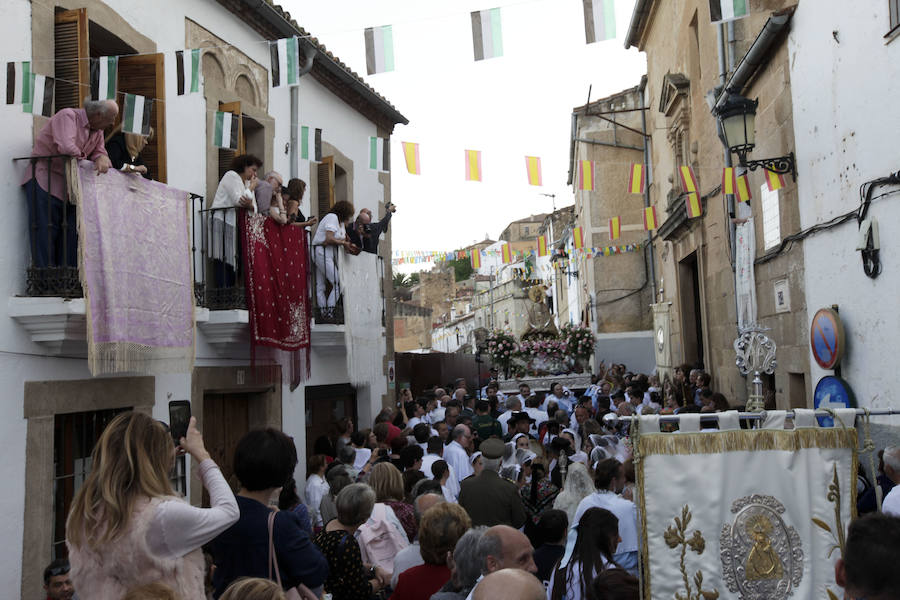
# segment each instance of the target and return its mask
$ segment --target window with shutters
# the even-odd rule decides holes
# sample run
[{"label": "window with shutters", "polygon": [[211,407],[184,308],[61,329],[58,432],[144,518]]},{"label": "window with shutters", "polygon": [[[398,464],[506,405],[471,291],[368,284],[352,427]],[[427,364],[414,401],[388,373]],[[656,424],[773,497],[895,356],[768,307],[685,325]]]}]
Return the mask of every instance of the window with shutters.
[{"label": "window with shutters", "polygon": [[241,102],[219,103],[219,112],[229,112],[238,116],[238,147],[236,151],[222,148],[218,148],[218,180],[228,171],[235,156],[245,153],[245,142],[243,118],[241,111]]},{"label": "window with shutters", "polygon": [[327,156],[322,159],[317,168],[317,215],[320,220],[328,213],[335,202],[335,165],[333,156]]},{"label": "window with shutters", "polygon": [[73,10],[57,10],[54,27],[55,89],[55,110],[81,107],[90,96],[90,59],[105,56],[119,56],[117,75],[117,100],[120,110],[120,115],[111,131],[106,132],[108,136],[121,124],[125,94],[140,95],[153,100],[150,113],[150,124],[154,131],[141,155],[153,179],[165,183],[167,179],[166,151],[164,54],[140,53],[113,31],[109,30],[90,20],[88,10],[81,8]]}]

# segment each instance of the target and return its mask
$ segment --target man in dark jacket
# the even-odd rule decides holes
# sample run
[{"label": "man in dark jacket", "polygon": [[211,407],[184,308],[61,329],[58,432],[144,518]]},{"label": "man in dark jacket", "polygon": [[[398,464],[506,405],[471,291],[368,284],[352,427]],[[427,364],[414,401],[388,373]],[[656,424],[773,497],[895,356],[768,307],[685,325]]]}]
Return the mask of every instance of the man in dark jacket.
[{"label": "man in dark jacket", "polygon": [[377,253],[378,244],[381,234],[387,232],[388,226],[391,218],[396,209],[392,202],[386,205],[386,213],[382,220],[376,223],[372,224],[372,214],[370,210],[366,208],[361,209],[357,218],[353,224],[346,226],[347,237],[355,246],[363,251],[375,254]]},{"label": "man in dark jacket", "polygon": [[523,527],[526,519],[524,507],[515,484],[499,477],[499,472],[505,445],[500,439],[490,438],[481,444],[483,472],[477,476],[466,479],[461,482],[461,489],[458,502],[468,513],[474,526],[484,525],[489,527],[502,524],[517,528]]}]

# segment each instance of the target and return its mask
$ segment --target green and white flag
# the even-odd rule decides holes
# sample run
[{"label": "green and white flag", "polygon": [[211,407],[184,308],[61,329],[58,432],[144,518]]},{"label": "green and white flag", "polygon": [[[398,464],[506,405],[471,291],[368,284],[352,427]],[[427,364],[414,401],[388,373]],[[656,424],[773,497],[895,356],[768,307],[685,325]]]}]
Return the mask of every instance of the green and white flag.
[{"label": "green and white flag", "polygon": [[300,145],[300,158],[304,160],[311,160],[318,162],[322,162],[322,129],[318,128],[313,129],[308,126],[301,126]]},{"label": "green and white flag", "polygon": [[126,133],[130,133],[142,135],[149,135],[150,125],[150,119],[153,99],[147,98],[143,96],[125,93],[125,98],[122,119],[122,131]]},{"label": "green and white flag", "polygon": [[386,26],[372,27],[366,28],[364,33],[366,53],[367,74],[370,75],[394,70],[394,56],[392,26],[387,24]]},{"label": "green and white flag", "polygon": [[117,80],[117,74],[118,56],[102,56],[104,57],[90,59],[90,74],[91,96],[92,100],[116,100]]},{"label": "green and white flag", "polygon": [[30,101],[31,69],[29,60],[22,62],[7,62],[7,71],[6,104],[23,104]]},{"label": "green and white flag", "polygon": [[53,106],[55,79],[41,75],[30,74],[30,78],[31,82],[28,101],[23,103],[23,112],[41,115],[47,117],[53,116]]},{"label": "green and white flag", "polygon": [[215,116],[214,127],[213,145],[225,149],[237,150],[238,146],[239,125],[238,116],[229,112],[216,112]]},{"label": "green and white flag", "polygon": [[201,49],[176,50],[177,95],[183,95],[187,93],[195,93],[200,91],[201,65],[200,61],[201,53]]},{"label": "green and white flag", "polygon": [[709,0],[711,22],[716,23],[734,20],[747,16],[749,13],[749,0]]},{"label": "green and white flag", "polygon": [[297,37],[279,39],[274,42],[270,42],[270,50],[272,87],[293,86],[298,84],[300,67],[299,58],[299,46]]},{"label": "green and white flag", "polygon": [[583,0],[586,42],[588,44],[616,38],[615,6],[615,0]]},{"label": "green and white flag", "polygon": [[390,138],[369,137],[369,169],[382,172],[390,172]]},{"label": "green and white flag", "polygon": [[471,12],[474,52],[474,59],[478,61],[503,56],[502,32],[500,8],[491,9]]}]

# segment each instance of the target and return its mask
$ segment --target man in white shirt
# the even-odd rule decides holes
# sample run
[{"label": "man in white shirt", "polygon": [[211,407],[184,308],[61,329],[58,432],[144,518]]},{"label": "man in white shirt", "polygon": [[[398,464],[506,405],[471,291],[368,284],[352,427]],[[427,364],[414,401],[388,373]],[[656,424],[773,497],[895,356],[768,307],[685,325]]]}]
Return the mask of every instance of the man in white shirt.
[{"label": "man in white shirt", "polygon": [[883,455],[884,469],[885,474],[895,485],[883,500],[882,507],[882,512],[889,515],[900,516],[900,446],[890,446],[885,448]]},{"label": "man in white shirt", "polygon": [[518,396],[508,398],[506,405],[507,410],[496,418],[500,424],[504,438],[508,433],[508,422],[513,412],[517,412],[522,410],[521,402]]},{"label": "man in white shirt", "polygon": [[465,425],[459,424],[451,432],[450,436],[452,441],[444,448],[443,454],[443,458],[451,468],[455,469],[457,475],[458,481],[461,481],[475,472],[469,462],[467,449],[472,445],[473,436],[469,428]]},{"label": "man in white shirt", "polygon": [[[432,436],[428,441],[426,445],[426,453],[423,457],[420,470],[430,480],[433,476],[432,467],[435,462],[443,459],[444,447],[442,440],[439,436]],[[459,494],[460,490],[459,480],[456,471],[453,466],[448,463],[449,475],[446,485],[452,497],[446,499],[449,501],[455,501]]]},{"label": "man in white shirt", "polygon": [[549,416],[548,413],[540,409],[541,399],[535,395],[533,395],[526,401],[524,410],[534,421],[531,425],[529,433],[534,437],[537,438],[540,426],[549,420]]},{"label": "man in white shirt", "polygon": [[578,523],[587,510],[594,507],[603,508],[613,513],[618,519],[620,542],[613,557],[617,564],[634,575],[637,575],[638,563],[638,542],[637,511],[634,502],[623,498],[619,494],[625,485],[625,475],[623,465],[617,459],[606,459],[597,464],[594,481],[597,491],[583,499],[578,506],[572,523]]},{"label": "man in white shirt", "polygon": [[425,414],[425,410],[423,406],[417,402],[413,401],[405,403],[404,407],[406,415],[409,419],[406,426],[410,429],[412,429],[418,424],[424,422],[423,418]]}]

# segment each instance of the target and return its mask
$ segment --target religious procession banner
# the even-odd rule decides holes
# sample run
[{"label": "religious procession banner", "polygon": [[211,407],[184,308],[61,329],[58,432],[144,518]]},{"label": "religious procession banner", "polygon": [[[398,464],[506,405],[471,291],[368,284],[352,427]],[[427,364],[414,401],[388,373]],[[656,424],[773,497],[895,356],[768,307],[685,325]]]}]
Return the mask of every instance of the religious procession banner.
[{"label": "religious procession banner", "polygon": [[[736,413],[724,413],[719,432],[699,432],[699,415],[689,415],[695,423],[682,423],[680,433],[659,433],[658,417],[642,417],[635,452],[640,526],[644,598],[675,600],[711,600],[722,598],[749,600],[781,600],[787,598],[839,598],[843,592],[834,582],[834,563],[843,553],[844,537],[856,503],[856,430],[851,427],[818,428],[814,416],[805,422],[811,426],[784,431],[784,411],[762,429],[738,430]],[[853,415],[843,421],[852,426]]]}]

